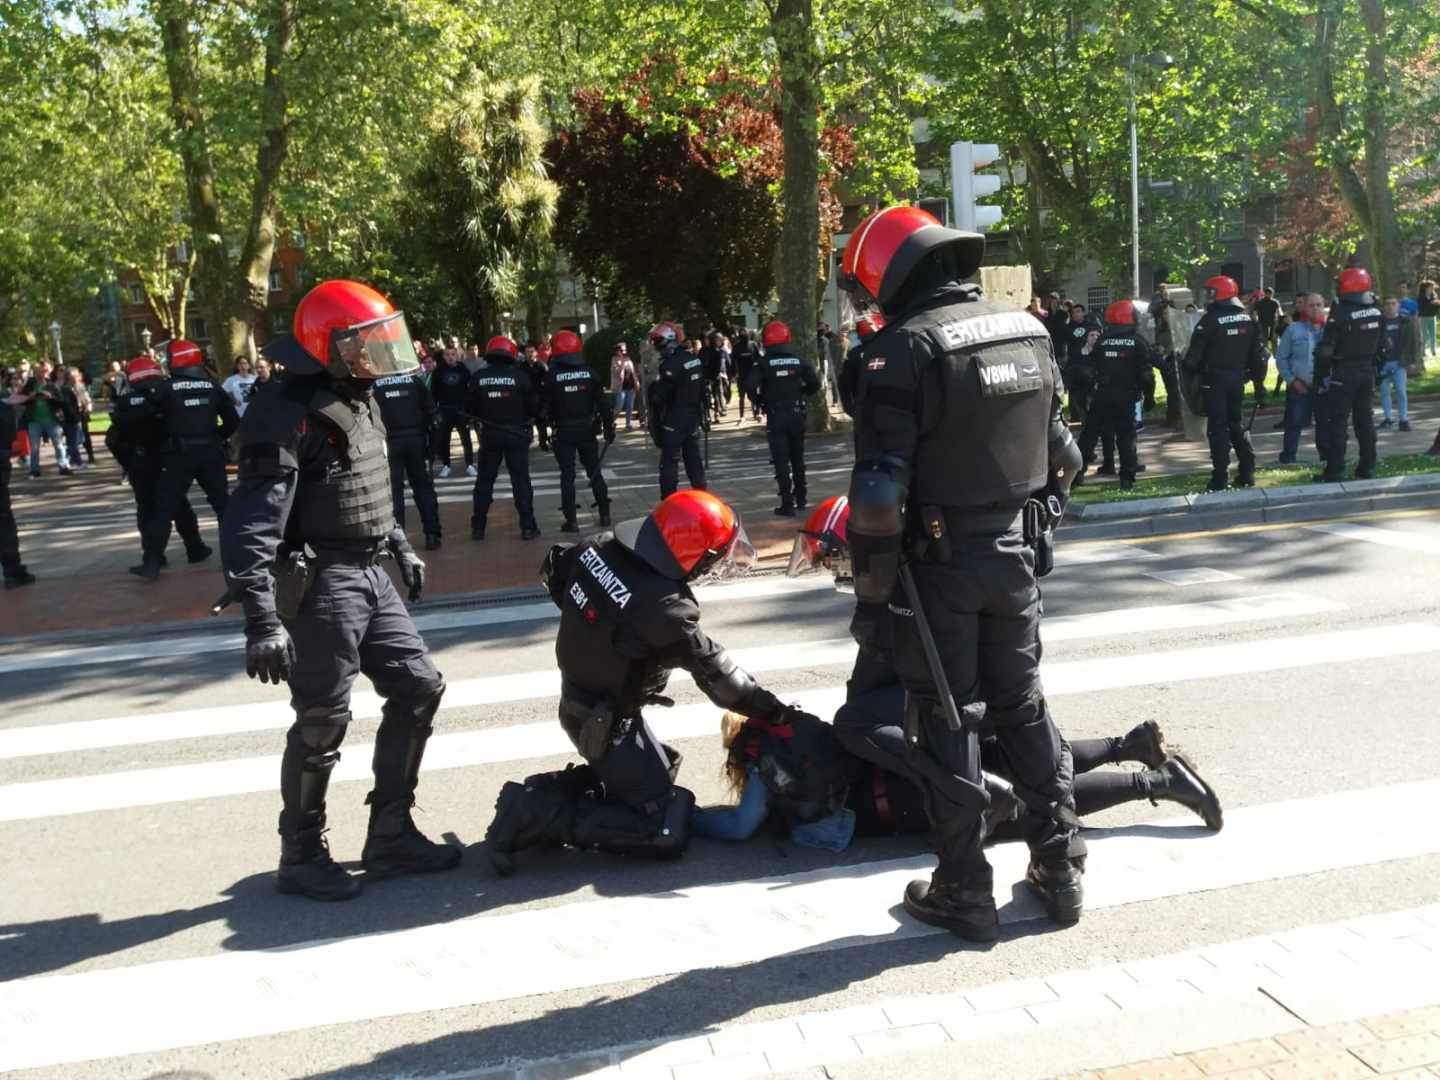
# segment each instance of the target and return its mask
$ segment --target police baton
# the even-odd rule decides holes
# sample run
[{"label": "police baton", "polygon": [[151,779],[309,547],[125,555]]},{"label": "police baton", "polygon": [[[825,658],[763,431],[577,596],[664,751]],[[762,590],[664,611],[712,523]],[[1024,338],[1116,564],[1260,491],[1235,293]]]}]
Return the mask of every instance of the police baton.
[{"label": "police baton", "polygon": [[218,616],[229,606],[235,601],[235,596],[232,588],[227,586],[226,590],[214,601],[210,607],[209,612],[211,616]]},{"label": "police baton", "polygon": [[613,442],[604,442],[595,464],[594,468],[587,472],[587,478],[592,484],[597,476],[600,475],[604,459]]},{"label": "police baton", "polygon": [[959,733],[963,727],[948,681],[929,622],[921,603],[920,595],[908,563],[902,562],[899,568],[899,575],[915,622],[931,677],[944,708],[948,727],[954,732]]}]

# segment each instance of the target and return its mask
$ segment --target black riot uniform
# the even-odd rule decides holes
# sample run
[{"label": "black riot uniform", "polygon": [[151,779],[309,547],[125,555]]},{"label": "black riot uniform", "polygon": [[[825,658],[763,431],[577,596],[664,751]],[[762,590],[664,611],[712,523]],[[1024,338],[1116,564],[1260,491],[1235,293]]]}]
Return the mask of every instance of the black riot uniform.
[{"label": "black riot uniform", "polygon": [[583,354],[577,353],[553,354],[545,387],[543,412],[550,430],[552,446],[560,468],[561,500],[564,519],[562,531],[577,532],[576,462],[578,458],[588,477],[602,527],[611,525],[608,487],[600,467],[600,454],[596,436],[597,427],[602,431],[607,445],[615,440],[615,421],[611,397],[584,361]]},{"label": "black riot uniform", "polygon": [[[530,379],[530,384],[537,403],[537,410],[544,395],[548,379],[548,369],[546,364],[541,361],[537,353],[528,356],[524,359],[523,366]],[[535,424],[538,435],[539,447],[543,452],[550,449],[550,432],[544,416],[536,415]]]},{"label": "black riot uniform", "polygon": [[1222,490],[1227,486],[1230,451],[1234,447],[1238,467],[1235,483],[1240,487],[1254,484],[1255,453],[1242,417],[1245,382],[1254,381],[1257,394],[1262,392],[1266,363],[1262,347],[1262,331],[1237,298],[1210,303],[1194,329],[1184,363],[1185,370],[1200,376],[1207,416],[1207,433],[1212,463],[1211,490]]},{"label": "black riot uniform", "polygon": [[648,388],[651,437],[661,451],[659,470],[660,495],[662,499],[678,490],[678,461],[683,457],[686,474],[692,489],[706,488],[706,474],[699,444],[699,436],[705,405],[706,386],[702,359],[681,345],[671,342],[662,351],[656,377]]},{"label": "black riot uniform", "polygon": [[233,401],[198,364],[174,368],[168,381],[158,384],[152,395],[153,406],[162,419],[164,435],[161,445],[154,504],[142,530],[144,562],[135,572],[152,581],[158,576],[173,522],[181,512],[180,504],[187,500],[191,483],[198,483],[222,524],[228,498],[224,444],[240,422]]},{"label": "black riot uniform", "polygon": [[3,572],[4,587],[8,589],[33,583],[36,579],[22,563],[18,543],[18,531],[11,504],[10,487],[12,468],[9,450],[18,433],[18,418],[15,408],[0,399],[0,568]]},{"label": "black riot uniform", "polygon": [[382,412],[387,438],[394,517],[401,529],[405,527],[405,484],[407,477],[420,514],[427,549],[432,550],[440,546],[442,531],[437,498],[429,466],[436,410],[432,394],[418,371],[382,377],[374,381],[374,394]]},{"label": "black riot uniform", "polygon": [[529,372],[511,353],[496,350],[488,353],[470,383],[470,412],[481,425],[478,474],[473,491],[472,538],[483,541],[495,483],[502,461],[506,466],[523,539],[533,539],[541,534],[534,515],[533,492],[529,468],[528,449],[534,437],[533,426],[540,406]]},{"label": "black riot uniform", "polygon": [[222,557],[232,596],[244,604],[248,662],[255,673],[250,649],[294,642],[288,681],[296,720],[288,733],[281,768],[281,860],[277,888],[321,899],[346,899],[358,894],[361,883],[331,861],[324,839],[327,785],[349,722],[351,689],[360,673],[369,678],[383,702],[374,748],[369,829],[361,862],[371,876],[446,869],[459,863],[459,849],[425,840],[410,819],[421,761],[446,686],[381,562],[393,555],[417,599],[424,569],[394,519],[383,419],[370,382],[295,372],[307,369],[294,339],[287,334],[265,347],[287,364],[287,378],[260,388],[247,411],[239,435],[239,478],[221,530]]},{"label": "black riot uniform", "polygon": [[[106,445],[124,470],[135,497],[137,528],[143,538],[147,522],[157,509],[157,491],[161,473],[161,454],[165,436],[163,417],[153,402],[155,393],[164,383],[163,377],[136,379],[129,382],[124,392],[117,395],[112,409],[110,426],[105,437]],[[173,523],[185,546],[189,562],[200,562],[213,554],[200,536],[198,523],[188,498],[182,498],[176,505]]]},{"label": "black riot uniform", "polygon": [[459,362],[452,365],[443,360],[431,371],[430,388],[436,408],[435,451],[444,470],[450,468],[452,435],[458,429],[462,444],[465,464],[468,469],[473,463],[473,449],[470,422],[466,417],[469,400],[470,372]]},{"label": "black riot uniform", "polygon": [[752,392],[763,404],[766,411],[767,436],[781,502],[775,512],[782,516],[794,515],[796,507],[807,506],[807,486],[805,464],[806,399],[820,390],[820,381],[812,367],[794,354],[786,344],[766,347],[765,353],[751,371]]},{"label": "black riot uniform", "polygon": [[1151,375],[1152,356],[1144,340],[1138,336],[1133,325],[1112,327],[1095,345],[1089,358],[1093,363],[1094,387],[1079,444],[1086,467],[1093,463],[1096,443],[1103,434],[1114,438],[1118,448],[1120,485],[1123,490],[1133,486],[1137,468],[1134,404],[1142,396],[1146,381]]},{"label": "black riot uniform", "polygon": [[662,694],[674,667],[690,672],[696,684],[717,706],[748,716],[782,719],[789,711],[700,629],[700,608],[686,582],[660,570],[635,549],[645,547],[644,529],[654,526],[649,518],[620,524],[616,534],[602,533],[579,546],[552,548],[542,571],[550,596],[562,611],[555,655],[561,675],[560,722],[587,765],[504,784],[486,840],[492,862],[501,874],[513,869],[512,853],[531,846],[559,842],[616,853],[664,858],[678,856],[686,847],[693,793],[674,784],[682,755],[657,738],[642,713],[645,704],[671,704]]},{"label": "black riot uniform", "polygon": [[1356,478],[1362,479],[1374,477],[1377,455],[1373,408],[1376,367],[1384,345],[1382,312],[1375,304],[1372,293],[1342,293],[1337,304],[1331,309],[1315,353],[1315,378],[1325,389],[1321,399],[1325,404],[1325,415],[1316,419],[1328,427],[1327,455],[1322,479],[1330,483],[1343,479],[1349,424],[1352,418],[1359,450]]},{"label": "black riot uniform", "polygon": [[[911,882],[904,901],[911,914],[974,940],[992,940],[998,931],[991,870],[982,853],[983,814],[989,802],[982,783],[979,738],[982,721],[992,726],[1027,808],[1022,824],[1032,854],[1027,879],[1059,923],[1078,920],[1082,901],[1080,868],[1085,849],[1074,822],[1072,756],[1049,713],[1039,678],[1041,604],[1035,572],[1045,524],[1032,493],[1044,489],[1058,510],[1081,459],[1061,415],[1060,376],[1046,328],[1024,311],[984,299],[978,287],[955,283],[966,271],[940,262],[913,271],[908,288],[886,305],[887,327],[866,343],[860,389],[857,461],[851,483],[848,535],[854,561],[857,637],[894,614],[894,663],[906,689],[906,730],[912,753],[929,759],[916,773],[923,778],[940,861],[931,881]],[[908,561],[962,723],[953,731],[925,655],[911,600],[896,582],[901,559]]]}]

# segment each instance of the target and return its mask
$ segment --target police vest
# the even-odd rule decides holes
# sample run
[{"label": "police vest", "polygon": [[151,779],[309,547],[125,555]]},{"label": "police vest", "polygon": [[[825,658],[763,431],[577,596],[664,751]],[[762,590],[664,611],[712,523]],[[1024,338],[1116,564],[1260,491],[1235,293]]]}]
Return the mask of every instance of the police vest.
[{"label": "police vest", "polygon": [[669,409],[699,411],[705,390],[704,360],[685,349],[674,347],[666,354],[659,367],[660,377],[656,382],[668,384],[670,389]]},{"label": "police vest", "polygon": [[574,361],[554,360],[546,380],[549,417],[555,428],[569,435],[589,435],[599,406],[601,390],[593,372],[577,356]]},{"label": "police vest", "polygon": [[217,428],[223,391],[205,374],[202,368],[192,366],[176,370],[172,375],[165,393],[157,395],[158,403],[163,412],[166,432],[169,436],[189,441],[218,441],[220,436]]},{"label": "police vest", "polygon": [[162,384],[132,384],[126,393],[117,396],[112,412],[111,429],[115,434],[115,443],[127,449],[149,450],[158,447],[165,437],[161,415],[156,409],[153,398],[156,387]]},{"label": "police vest", "polygon": [[1138,364],[1139,350],[1133,333],[1119,333],[1101,338],[1092,350],[1091,359],[1095,365],[1098,385],[1102,387],[1129,390],[1138,386]]},{"label": "police vest", "polygon": [[912,498],[921,504],[968,507],[997,504],[1018,506],[1032,492],[1044,486],[1048,472],[1048,435],[1055,391],[1051,341],[1044,327],[1029,314],[996,301],[982,300],[931,308],[902,323],[908,335],[879,334],[865,350],[867,367],[908,337],[922,353],[922,368],[919,394],[937,390],[944,410],[931,427],[921,433],[916,452]]},{"label": "police vest", "polygon": [[423,431],[428,427],[428,419],[422,405],[426,392],[425,388],[416,375],[407,373],[383,377],[374,381],[374,396],[379,405],[387,434],[391,437]]},{"label": "police vest", "polygon": [[1379,308],[1371,304],[1356,304],[1342,299],[1330,316],[1330,321],[1334,324],[1337,336],[1334,352],[1334,364],[1354,367],[1373,364],[1381,345],[1383,316]]},{"label": "police vest", "polygon": [[1201,362],[1210,369],[1243,370],[1248,367],[1254,338],[1260,333],[1259,325],[1243,308],[1226,302],[1219,302],[1209,306],[1197,325],[1196,333],[1204,336],[1205,352]]},{"label": "police vest", "polygon": [[798,405],[805,392],[802,369],[803,361],[794,355],[777,348],[770,348],[766,353],[759,365],[759,384],[760,394],[767,409],[777,409],[792,408]]},{"label": "police vest", "polygon": [[828,817],[845,804],[849,778],[843,756],[836,746],[833,728],[816,717],[795,714],[786,724],[773,724],[757,719],[749,719],[731,747],[730,757],[733,762],[756,769],[770,796],[770,806],[791,825],[809,823]]},{"label": "police vest", "polygon": [[300,541],[313,543],[371,541],[385,536],[395,525],[383,419],[374,397],[364,402],[348,402],[329,389],[307,385],[300,392],[306,396],[307,421],[326,436],[325,450],[317,459],[302,464],[292,517]]},{"label": "police vest", "polygon": [[483,423],[499,429],[506,434],[524,434],[529,421],[524,400],[530,389],[529,375],[515,363],[487,360],[476,372],[470,383],[472,410]]}]

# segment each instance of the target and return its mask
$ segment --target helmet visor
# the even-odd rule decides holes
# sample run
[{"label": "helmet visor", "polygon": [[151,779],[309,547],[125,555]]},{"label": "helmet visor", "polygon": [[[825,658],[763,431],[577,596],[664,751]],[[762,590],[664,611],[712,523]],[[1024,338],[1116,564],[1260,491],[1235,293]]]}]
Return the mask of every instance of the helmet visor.
[{"label": "helmet visor", "polygon": [[801,530],[796,535],[785,574],[790,578],[797,577],[814,569],[817,565],[820,548],[816,538],[806,531]]},{"label": "helmet visor", "polygon": [[795,539],[786,573],[787,577],[797,577],[823,566],[833,574],[836,586],[842,592],[853,591],[853,570],[847,545],[833,532],[828,530],[818,535],[802,529]]},{"label": "helmet visor", "polygon": [[333,347],[340,363],[351,378],[370,379],[412,371],[419,367],[419,360],[403,313],[395,313],[336,332],[333,337]]},{"label": "helmet visor", "polygon": [[757,553],[742,524],[737,521],[735,534],[724,549],[707,553],[696,566],[691,576],[692,581],[715,581],[741,576],[753,568],[757,559]]}]

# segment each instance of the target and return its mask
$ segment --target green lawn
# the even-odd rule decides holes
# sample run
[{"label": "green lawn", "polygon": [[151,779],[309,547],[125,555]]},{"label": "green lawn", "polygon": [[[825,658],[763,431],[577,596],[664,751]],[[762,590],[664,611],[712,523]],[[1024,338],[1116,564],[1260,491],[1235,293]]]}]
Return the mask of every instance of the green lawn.
[{"label": "green lawn", "polygon": [[[1407,382],[1407,392],[1409,396],[1440,394],[1440,363],[1432,356],[1427,359],[1427,368],[1421,375],[1410,377]],[[1284,394],[1277,395],[1273,392],[1277,377],[1277,370],[1275,362],[1272,357],[1264,383],[1266,388],[1267,404],[1276,405],[1283,404]],[[1155,405],[1145,413],[1147,417],[1159,415],[1163,416],[1166,410],[1167,397],[1163,381],[1156,372]]]},{"label": "green lawn", "polygon": [[[1132,489],[1122,492],[1115,483],[1098,483],[1091,481],[1073,490],[1072,500],[1080,504],[1121,501],[1201,493],[1205,492],[1211,471],[1207,469],[1199,472],[1173,474],[1138,480]],[[1310,483],[1318,468],[1317,464],[1260,466],[1256,469],[1256,487],[1274,487]],[[1440,472],[1440,457],[1421,453],[1380,458],[1377,465],[1377,477]]]}]

